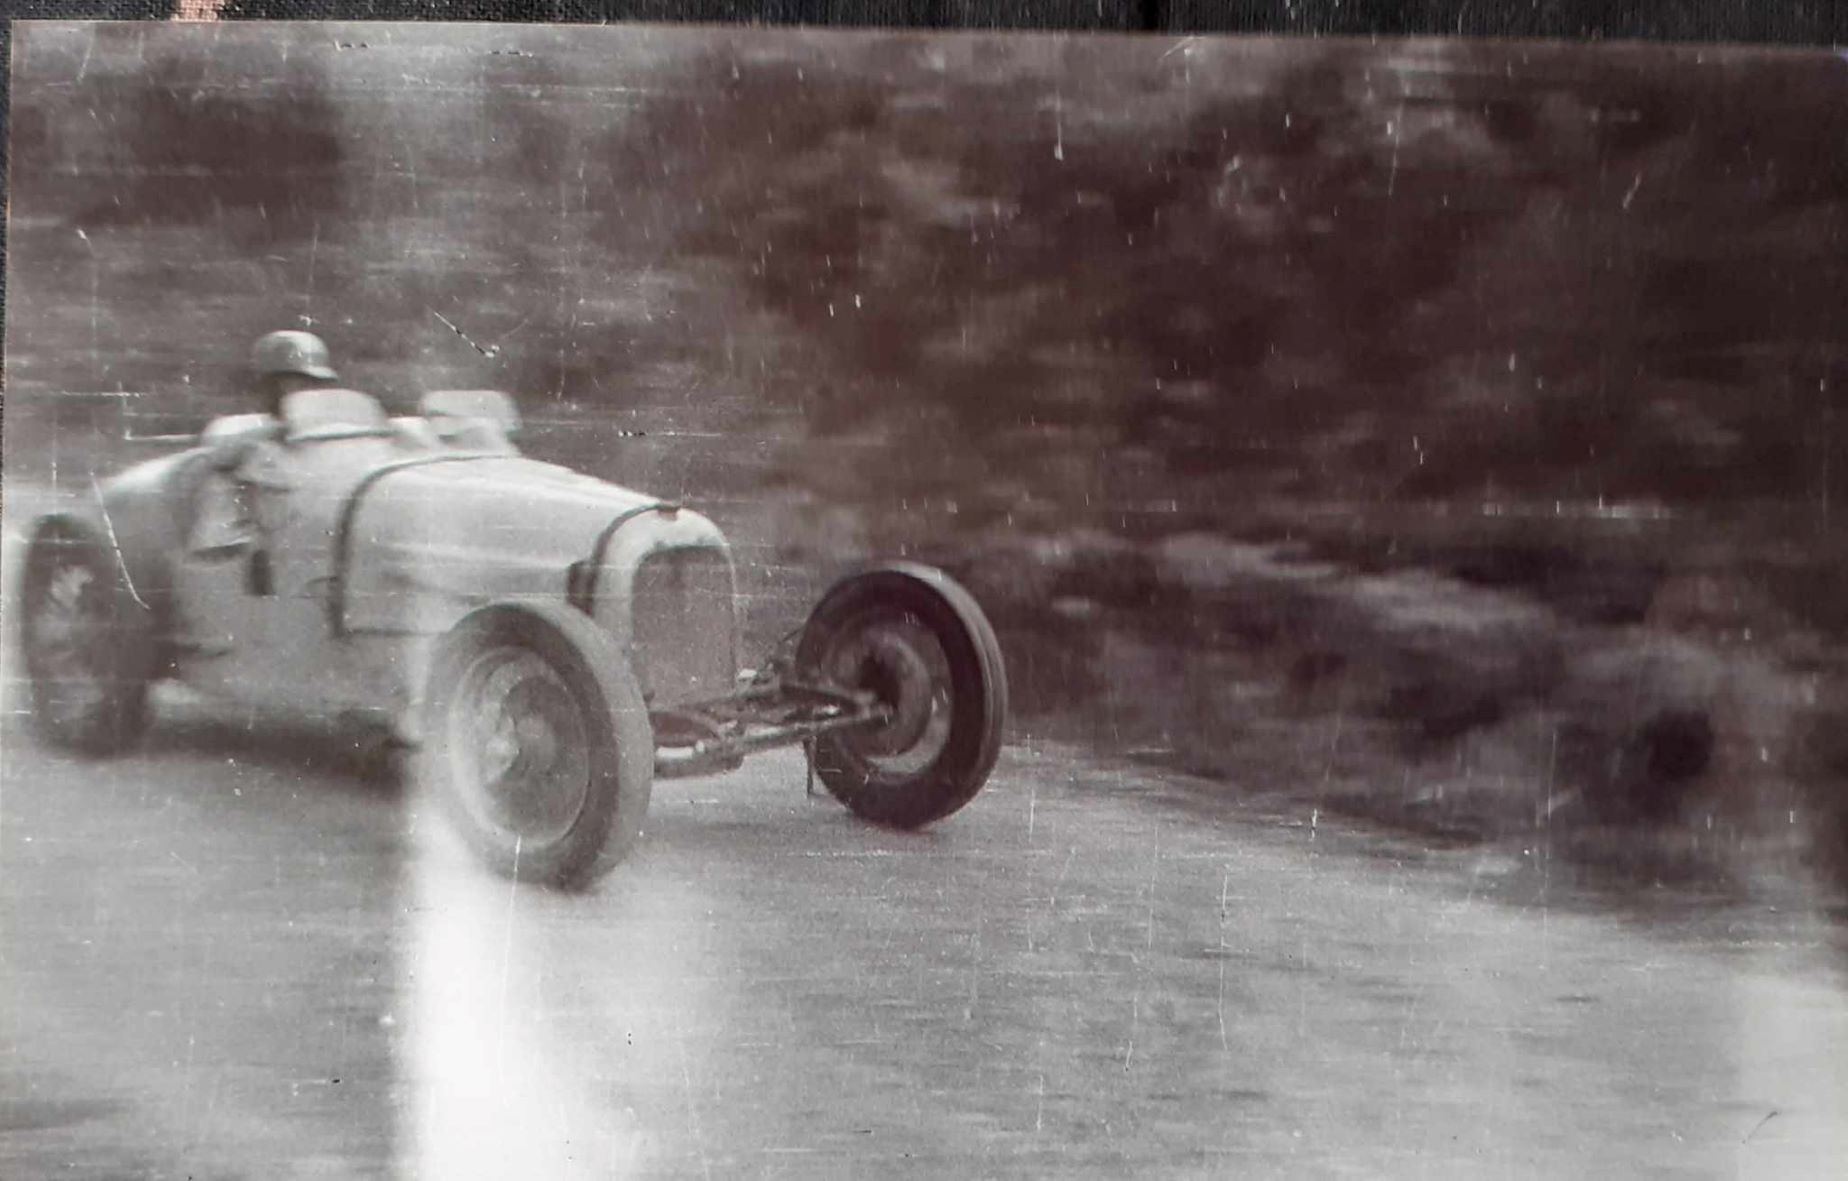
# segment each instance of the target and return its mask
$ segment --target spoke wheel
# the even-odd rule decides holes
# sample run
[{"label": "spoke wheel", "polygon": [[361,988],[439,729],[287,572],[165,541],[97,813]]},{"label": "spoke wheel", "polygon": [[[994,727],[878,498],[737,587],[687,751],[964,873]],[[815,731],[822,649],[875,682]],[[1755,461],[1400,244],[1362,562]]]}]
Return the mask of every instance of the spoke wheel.
[{"label": "spoke wheel", "polygon": [[444,638],[433,657],[426,695],[425,777],[439,793],[461,834],[490,867],[510,877],[567,888],[587,886],[612,867],[639,836],[651,789],[654,753],[652,731],[635,678],[605,635],[579,613],[549,604],[499,604],[472,613]]},{"label": "spoke wheel", "polygon": [[829,791],[864,819],[903,828],[917,828],[948,816],[968,803],[985,783],[998,755],[1006,709],[1006,682],[999,646],[983,613],[966,591],[940,572],[921,566],[893,565],[850,578],[837,585],[815,608],[798,644],[796,667],[801,680],[842,691],[870,693],[883,707],[883,720],[818,737],[813,746],[813,767]]},{"label": "spoke wheel", "polygon": [[66,519],[53,518],[41,526],[29,545],[21,595],[21,644],[30,684],[33,724],[38,734],[50,744],[83,753],[99,755],[116,752],[133,742],[146,726],[149,674],[147,613],[133,601],[109,553],[87,527]]},{"label": "spoke wheel", "polygon": [[567,685],[553,668],[528,650],[508,647],[481,653],[465,671],[446,715],[446,744],[455,763],[453,777],[474,819],[504,844],[528,840],[542,845],[562,839],[581,816],[589,795],[591,770],[585,723]]},{"label": "spoke wheel", "polygon": [[838,743],[840,751],[861,769],[862,778],[914,774],[931,766],[942,754],[952,730],[954,690],[949,658],[937,636],[914,615],[896,606],[874,606],[843,622],[819,657],[818,666],[825,680],[834,687],[870,692],[887,712],[887,721],[843,733]]}]

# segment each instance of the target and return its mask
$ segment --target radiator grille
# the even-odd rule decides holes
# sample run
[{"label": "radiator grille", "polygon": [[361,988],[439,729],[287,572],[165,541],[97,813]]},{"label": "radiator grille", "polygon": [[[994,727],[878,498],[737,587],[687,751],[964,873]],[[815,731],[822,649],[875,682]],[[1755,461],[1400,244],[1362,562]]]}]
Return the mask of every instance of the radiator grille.
[{"label": "radiator grille", "polygon": [[733,582],[729,561],[721,550],[691,547],[659,550],[644,559],[633,582],[631,605],[631,627],[638,675],[651,705],[656,707],[725,694],[731,690],[736,670]]}]

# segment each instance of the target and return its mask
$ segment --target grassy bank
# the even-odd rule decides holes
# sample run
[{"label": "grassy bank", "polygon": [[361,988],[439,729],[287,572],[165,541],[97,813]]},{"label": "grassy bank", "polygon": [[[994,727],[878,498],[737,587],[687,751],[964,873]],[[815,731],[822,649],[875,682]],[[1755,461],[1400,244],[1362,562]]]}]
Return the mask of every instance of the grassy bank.
[{"label": "grassy bank", "polygon": [[[1513,561],[1506,529],[1496,545],[1452,521],[1439,544],[1367,545],[1350,517],[1343,538],[1321,544],[1310,527],[1289,543],[1244,541],[1197,531],[1141,539],[1097,529],[1035,534],[995,529],[948,542],[941,533],[899,546],[946,567],[967,583],[995,619],[1007,652],[1020,726],[1199,774],[1229,792],[1270,794],[1441,840],[1545,843],[1553,854],[1648,877],[1815,879],[1847,887],[1848,664],[1839,635],[1783,606],[1748,569],[1701,567],[1670,523],[1630,524],[1599,542],[1582,526],[1558,563]],[[839,508],[812,512],[813,529],[788,541],[793,561],[825,567],[866,536],[898,537],[897,521],[874,527]],[[1531,528],[1525,553],[1546,552]]]}]

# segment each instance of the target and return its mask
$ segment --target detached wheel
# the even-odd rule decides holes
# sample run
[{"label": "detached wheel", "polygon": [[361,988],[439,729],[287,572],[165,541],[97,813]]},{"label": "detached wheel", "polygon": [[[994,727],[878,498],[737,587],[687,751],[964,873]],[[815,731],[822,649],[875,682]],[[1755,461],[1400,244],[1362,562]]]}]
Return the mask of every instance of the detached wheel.
[{"label": "detached wheel", "polygon": [[969,802],[985,784],[999,753],[1007,706],[1007,689],[1000,646],[983,612],[967,592],[942,572],[916,564],[894,564],[853,576],[836,585],[815,608],[799,640],[795,668],[800,681],[845,691],[871,691],[890,712],[886,723],[824,734],[813,742],[812,765],[825,786],[855,814],[879,824],[912,830],[951,815]]},{"label": "detached wheel", "polygon": [[586,888],[616,864],[640,835],[652,788],[655,747],[645,702],[627,660],[603,632],[579,612],[549,603],[488,605],[463,618],[439,643],[430,663],[421,777],[437,791],[453,823],[484,862],[504,876],[566,889]]},{"label": "detached wheel", "polygon": [[42,522],[29,543],[23,574],[20,609],[22,653],[30,685],[31,717],[35,732],[49,745],[92,756],[115,754],[132,744],[145,730],[148,718],[148,690],[152,677],[152,640],[149,613],[135,601],[111,549],[94,529],[74,519],[55,517]]}]

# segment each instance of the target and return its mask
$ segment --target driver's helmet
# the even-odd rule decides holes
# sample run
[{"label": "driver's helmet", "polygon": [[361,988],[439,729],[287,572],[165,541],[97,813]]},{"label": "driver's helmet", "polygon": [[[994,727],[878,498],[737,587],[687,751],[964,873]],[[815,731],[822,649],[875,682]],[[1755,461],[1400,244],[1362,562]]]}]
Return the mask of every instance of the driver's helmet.
[{"label": "driver's helmet", "polygon": [[260,338],[253,349],[253,364],[259,378],[290,374],[328,381],[335,380],[337,375],[331,366],[331,357],[327,345],[318,336],[306,332],[289,330],[273,332]]}]

